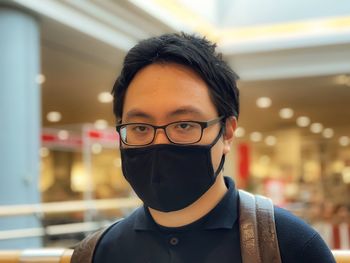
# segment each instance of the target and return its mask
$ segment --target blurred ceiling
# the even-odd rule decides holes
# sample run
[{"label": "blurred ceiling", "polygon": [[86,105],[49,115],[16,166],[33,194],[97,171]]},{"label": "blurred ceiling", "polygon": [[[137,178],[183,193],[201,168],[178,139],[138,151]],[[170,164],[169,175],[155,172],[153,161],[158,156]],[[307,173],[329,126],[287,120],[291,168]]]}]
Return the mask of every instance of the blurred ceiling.
[{"label": "blurred ceiling", "polygon": [[[92,123],[98,119],[106,119],[110,125],[114,125],[114,120],[111,103],[105,104],[99,102],[97,97],[100,92],[111,91],[113,84],[121,69],[121,60],[124,55],[122,51],[118,52],[98,42],[94,43],[91,39],[87,42],[91,47],[91,52],[80,52],[43,38],[42,53],[42,60],[43,70],[46,80],[42,86],[42,93],[43,125],[47,126],[89,122]],[[241,94],[241,115],[239,121],[239,125],[245,128],[247,132],[258,131],[266,133],[285,128],[297,127],[295,121],[297,116],[308,116],[312,122],[320,122],[326,127],[337,128],[349,125],[350,115],[350,86],[338,82],[338,75],[253,81],[238,81]],[[45,116],[50,111],[60,111],[63,117],[59,123],[53,124],[48,122]],[[290,106],[294,111],[294,117],[289,120],[284,120],[279,117],[279,109]],[[266,109],[256,107],[256,100],[260,97],[268,97],[272,99],[272,106]]]},{"label": "blurred ceiling", "polygon": [[[312,123],[316,122],[321,124],[326,128],[342,129],[349,126],[350,114],[350,86],[343,84],[339,84],[339,80],[338,76],[320,76],[315,77],[287,79],[241,82],[239,86],[241,93],[241,112],[240,125],[250,132],[254,131],[271,132],[282,129],[297,127],[296,122],[296,118],[300,116],[306,116],[310,118]],[[264,109],[256,107],[256,100],[260,97],[269,97],[272,101],[271,107]],[[294,116],[287,120],[279,118],[279,110],[283,108],[290,108],[294,110]],[[306,132],[309,133],[309,128],[300,128]]]},{"label": "blurred ceiling", "polygon": [[[298,116],[308,116],[312,122],[322,123],[324,127],[334,128],[336,135],[338,130],[345,135],[350,135],[349,125],[350,115],[350,81],[339,82],[339,77],[350,73],[350,34],[346,31],[319,33],[311,36],[303,32],[305,38],[295,37],[295,32],[290,36],[263,38],[255,38],[251,42],[251,36],[242,41],[243,31],[235,31],[237,42],[232,34],[229,42],[221,41],[219,47],[228,61],[243,79],[239,81],[241,96],[241,114],[238,124],[245,128],[246,132],[259,131],[265,134],[269,134],[281,129],[297,127],[295,121]],[[177,29],[174,23],[166,23],[158,16],[153,16],[151,11],[140,6],[141,1],[87,1],[88,5],[83,10],[72,1],[54,1],[45,3],[55,3],[74,10],[87,19],[100,23],[98,30],[107,32],[103,35],[77,24],[65,22],[65,17],[54,16],[49,8],[44,10],[41,6],[25,6],[40,14],[42,46],[42,72],[46,80],[42,85],[42,118],[43,126],[61,126],[67,124],[93,122],[99,119],[106,119],[111,126],[115,124],[111,103],[103,104],[98,101],[97,97],[100,92],[110,91],[121,68],[121,63],[127,49],[143,38],[167,32],[173,32]],[[62,120],[54,125],[46,120],[46,114],[51,111],[58,111],[62,113]],[[294,116],[288,120],[283,120],[278,116],[279,109],[286,107],[294,109]],[[256,99],[263,96],[271,98],[272,106],[266,109],[256,107]],[[106,19],[111,14],[118,14],[119,22]],[[108,38],[108,32],[116,32],[115,38]],[[304,134],[310,134],[308,128],[300,128]],[[24,5],[30,2],[15,0]],[[278,47],[273,43],[280,43]]]}]

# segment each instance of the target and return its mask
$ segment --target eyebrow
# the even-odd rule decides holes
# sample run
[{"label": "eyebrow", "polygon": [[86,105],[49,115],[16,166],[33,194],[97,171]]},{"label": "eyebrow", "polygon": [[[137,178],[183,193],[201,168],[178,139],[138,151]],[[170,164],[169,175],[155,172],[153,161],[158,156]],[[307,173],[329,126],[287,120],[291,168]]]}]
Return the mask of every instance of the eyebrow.
[{"label": "eyebrow", "polygon": [[182,115],[191,114],[196,116],[194,117],[202,117],[204,114],[201,110],[192,106],[184,106],[179,108],[174,111],[167,114],[167,117],[176,117]]},{"label": "eyebrow", "polygon": [[[184,115],[190,115],[188,114],[194,115],[194,117],[202,118],[200,117],[204,116],[204,114],[201,110],[192,106],[183,106],[171,112],[166,115],[167,118],[171,118],[178,117]],[[136,118],[140,118],[145,119],[150,121],[154,121],[154,117],[139,109],[132,109],[126,113],[125,121],[128,121],[129,119]]]},{"label": "eyebrow", "polygon": [[125,118],[126,120],[134,118],[141,118],[150,120],[154,120],[154,118],[150,115],[146,113],[141,110],[137,109],[133,109],[131,110],[126,113],[126,117]]}]

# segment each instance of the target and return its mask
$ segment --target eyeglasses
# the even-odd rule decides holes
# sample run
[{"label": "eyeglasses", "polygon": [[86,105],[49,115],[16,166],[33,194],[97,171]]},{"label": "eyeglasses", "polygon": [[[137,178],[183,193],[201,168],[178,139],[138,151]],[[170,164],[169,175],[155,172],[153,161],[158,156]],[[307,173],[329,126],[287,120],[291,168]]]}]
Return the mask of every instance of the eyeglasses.
[{"label": "eyeglasses", "polygon": [[179,121],[170,123],[165,125],[159,126],[143,123],[129,123],[117,125],[116,129],[120,136],[121,140],[125,145],[132,146],[145,146],[150,144],[154,141],[157,129],[163,129],[169,141],[174,144],[179,144],[183,145],[196,143],[200,141],[203,135],[203,130],[208,127],[220,122],[220,121],[224,119],[224,115],[217,118],[206,122],[194,121]]}]

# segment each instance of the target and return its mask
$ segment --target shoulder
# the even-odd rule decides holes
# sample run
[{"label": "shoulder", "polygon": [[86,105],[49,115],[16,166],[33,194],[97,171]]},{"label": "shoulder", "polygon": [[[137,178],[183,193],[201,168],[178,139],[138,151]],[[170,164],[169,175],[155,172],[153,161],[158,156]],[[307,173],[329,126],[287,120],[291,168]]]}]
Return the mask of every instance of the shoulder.
[{"label": "shoulder", "polygon": [[[94,262],[110,262],[107,260],[115,258],[113,255],[120,255],[120,252],[125,250],[129,242],[133,237],[135,220],[139,215],[142,211],[143,207],[139,207],[127,217],[121,220],[120,220],[113,224],[104,232],[99,241],[95,249]],[[106,258],[108,255],[108,259]]]},{"label": "shoulder", "polygon": [[311,238],[317,232],[308,225],[308,224],[301,219],[284,209],[278,207],[274,207],[274,211],[276,226],[277,234],[280,239],[284,239],[287,237],[291,239],[295,238],[298,239],[298,243],[300,243],[300,239],[302,236],[303,240]]},{"label": "shoulder", "polygon": [[136,219],[141,215],[143,211],[143,207],[138,207],[140,208],[135,209],[130,215],[114,224],[108,229],[107,229],[100,240],[100,242],[99,246],[101,246],[113,242],[113,243],[120,238],[122,238],[125,236],[129,236],[131,232],[133,232]]},{"label": "shoulder", "polygon": [[284,262],[318,262],[321,257],[325,263],[331,263],[335,262],[330,250],[317,232],[305,222],[284,209],[277,207],[274,208],[275,216],[276,228],[282,260]]}]

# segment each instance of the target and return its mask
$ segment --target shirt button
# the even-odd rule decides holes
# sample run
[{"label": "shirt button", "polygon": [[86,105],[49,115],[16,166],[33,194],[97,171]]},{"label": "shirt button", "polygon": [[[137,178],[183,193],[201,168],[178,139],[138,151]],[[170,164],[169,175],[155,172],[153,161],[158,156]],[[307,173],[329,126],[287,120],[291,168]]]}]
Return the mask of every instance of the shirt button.
[{"label": "shirt button", "polygon": [[175,246],[179,243],[179,239],[175,237],[172,237],[172,239],[171,237],[169,241],[171,245]]}]

